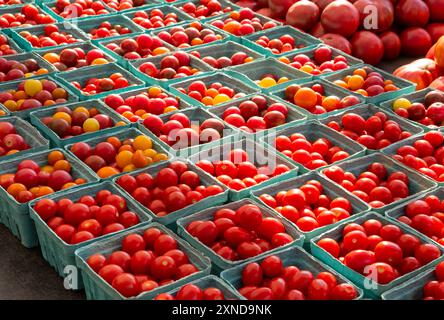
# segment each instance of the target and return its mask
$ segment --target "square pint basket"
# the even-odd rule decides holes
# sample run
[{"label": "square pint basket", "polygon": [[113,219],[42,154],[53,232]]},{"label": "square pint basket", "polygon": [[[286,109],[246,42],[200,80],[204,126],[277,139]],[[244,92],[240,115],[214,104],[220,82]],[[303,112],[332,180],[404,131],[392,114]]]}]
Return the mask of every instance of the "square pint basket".
[{"label": "square pint basket", "polygon": [[[32,248],[38,245],[38,240],[34,223],[30,217],[28,203],[18,203],[4,188],[0,188],[0,217],[2,223],[21,241],[22,245],[28,248]],[[19,163],[24,160],[31,159],[37,163],[40,166],[47,164],[47,156],[50,151],[58,150],[62,152],[70,163],[72,168],[71,172],[73,179],[80,178],[86,179],[88,183],[99,181],[92,173],[90,169],[85,166],[64,150],[58,149],[52,149],[30,154],[2,163],[1,167],[0,174],[15,172]],[[61,190],[55,193],[63,192]],[[80,188],[78,186],[73,188]]]},{"label": "square pint basket", "polygon": [[[311,239],[328,230],[331,229],[345,221],[352,219],[354,217],[359,216],[370,210],[370,207],[358,198],[353,195],[350,195],[339,187],[338,185],[329,181],[321,176],[316,172],[312,172],[293,178],[289,179],[283,182],[276,183],[267,187],[253,191],[252,194],[252,198],[272,210],[282,219],[287,221],[293,225],[304,237],[305,242],[304,244],[306,247]],[[271,207],[265,204],[259,197],[263,194],[268,194],[274,196],[280,191],[284,191],[300,187],[310,180],[316,180],[322,183],[323,189],[323,194],[324,194],[331,198],[342,197],[349,201],[353,210],[350,217],[331,225],[321,226],[309,232],[303,232],[292,222],[277,212]]]},{"label": "square pint basket", "polygon": [[[364,157],[342,162],[336,165],[346,171],[350,172],[357,176],[366,170],[371,163],[381,163],[386,167],[388,175],[396,171],[401,171],[408,175],[409,179],[409,187],[410,195],[407,197],[393,202],[378,208],[374,208],[371,210],[382,214],[386,211],[398,205],[406,202],[428,190],[435,188],[438,185],[433,181],[425,177],[421,174],[403,165],[391,158],[379,153],[373,153],[375,154],[368,155]],[[327,169],[322,169],[321,174],[325,176],[323,172]]]},{"label": "square pint basket", "polygon": [[[299,247],[291,247],[289,248],[281,249],[273,253],[273,255],[277,256],[282,260],[284,267],[295,266],[302,270],[306,270],[312,272],[315,277],[322,272],[330,272],[339,280],[338,283],[344,283],[351,284],[354,286],[357,293],[356,301],[363,297],[363,293],[361,289],[353,285],[350,281],[334,270],[309,254],[303,249]],[[242,271],[249,263],[256,262],[260,264],[266,257],[261,257],[259,258],[255,258],[248,262],[243,263],[230,269],[226,270],[221,273],[221,278],[225,281],[240,294],[238,291],[242,285]],[[272,255],[270,254],[266,256]]]},{"label": "square pint basket", "polygon": [[264,166],[267,165],[272,169],[278,165],[282,164],[287,166],[290,170],[279,175],[273,177],[256,185],[238,191],[230,189],[229,194],[230,200],[233,201],[249,197],[251,192],[260,188],[297,176],[299,169],[284,157],[273,151],[266,148],[260,144],[248,139],[240,139],[235,135],[227,138],[216,141],[212,144],[204,148],[197,154],[192,155],[189,159],[194,163],[204,159],[212,162],[227,159],[230,151],[236,149],[242,149],[248,154],[249,161],[256,165]]},{"label": "square pint basket", "polygon": [[230,203],[216,208],[209,208],[187,217],[177,220],[178,229],[177,233],[195,248],[210,258],[213,264],[213,274],[218,274],[222,271],[233,267],[245,262],[250,262],[252,259],[267,256],[281,249],[296,246],[302,246],[304,241],[304,237],[292,224],[285,220],[281,220],[287,233],[294,239],[294,241],[281,247],[272,249],[262,253],[252,258],[236,261],[231,261],[224,258],[217,254],[213,250],[191,235],[186,229],[191,222],[198,220],[206,221],[211,220],[218,209],[226,208],[236,210],[244,205],[251,204],[257,205],[260,209],[264,217],[271,217],[279,219],[279,215],[275,212],[267,207],[251,199],[244,199],[239,201]]},{"label": "square pint basket", "polygon": [[[36,203],[36,201],[29,204],[30,210],[30,216],[34,221],[43,257],[56,271],[61,277],[65,277],[66,273],[65,268],[69,266],[76,266],[74,251],[80,248],[109,237],[114,234],[105,235],[77,244],[72,245],[65,242],[46,224],[34,210],[33,207]],[[75,202],[79,200],[82,196],[88,195],[93,197],[101,190],[108,190],[113,193],[123,197],[126,201],[128,210],[134,212],[140,218],[140,223],[148,222],[152,219],[142,211],[138,203],[125,195],[118,187],[111,182],[106,182],[98,184],[93,184],[74,190],[68,190],[55,195],[51,195],[44,198],[55,200],[56,202],[62,199],[67,198]],[[78,283],[72,283],[72,289],[82,289],[82,283],[80,277]],[[137,227],[137,225],[125,230],[131,230]],[[117,234],[121,232],[120,230]]]},{"label": "square pint basket", "polygon": [[[152,134],[147,131],[143,133],[135,128],[125,128],[125,127],[116,132],[112,132],[82,141],[88,144],[92,147],[95,147],[98,143],[106,141],[110,137],[116,137],[122,141],[123,140],[138,137],[136,136],[143,135],[148,136],[152,141],[152,148],[158,152],[165,153],[169,159],[173,158],[171,154],[163,148],[163,146],[158,143],[158,139]],[[74,154],[70,151],[73,145],[71,144],[63,147],[74,157],[80,161]],[[107,178],[105,179],[110,179],[126,174],[122,172]],[[102,179],[95,173],[93,174],[98,179]]]},{"label": "square pint basket", "polygon": [[[218,185],[223,188],[224,192],[210,197],[205,198],[196,203],[190,205],[161,217],[158,216],[148,208],[144,206],[135,199],[133,200],[138,203],[144,212],[155,222],[168,226],[170,229],[175,230],[176,226],[175,222],[180,218],[188,216],[209,207],[215,207],[224,204],[228,199],[228,191],[227,187],[220,183],[214,178],[189,161],[176,158],[170,161],[161,163],[152,167],[146,168],[129,173],[129,175],[134,177],[142,173],[148,173],[154,178],[160,170],[167,167],[174,161],[182,161],[186,163],[189,170],[197,173],[203,185]],[[118,186],[127,196],[133,199],[129,192],[123,189],[123,187]],[[118,178],[116,178],[112,181],[117,185]]]},{"label": "square pint basket", "polygon": [[180,238],[167,228],[157,223],[144,223],[133,229],[124,231],[109,237],[77,250],[75,256],[77,266],[81,271],[86,294],[88,300],[122,300],[126,299],[99,276],[96,272],[92,270],[86,262],[87,258],[91,255],[100,253],[106,256],[121,248],[121,242],[124,237],[133,233],[142,234],[147,229],[151,227],[157,228],[176,239],[179,248],[187,254],[191,263],[195,265],[199,271],[193,274],[167,285],[159,287],[147,293],[143,293],[136,297],[129,298],[132,300],[147,300],[162,292],[172,290],[192,281],[202,278],[210,273],[211,264],[210,260],[197,250],[193,248],[190,244]]},{"label": "square pint basket", "polygon": [[379,299],[383,293],[408,280],[424,272],[428,268],[437,264],[444,259],[442,247],[441,250],[441,257],[405,275],[399,277],[385,285],[379,284],[372,280],[346,266],[323,249],[316,244],[320,239],[327,238],[331,238],[337,240],[341,238],[343,229],[348,223],[356,223],[361,224],[370,219],[375,219],[379,221],[384,225],[393,224],[399,227],[403,233],[411,234],[416,236],[420,239],[421,243],[432,243],[426,237],[415,232],[410,227],[406,227],[396,222],[389,220],[381,215],[373,212],[369,212],[364,215],[358,216],[353,219],[343,223],[335,228],[328,231],[311,240],[310,246],[312,254],[317,258],[331,267],[336,271],[364,290],[364,294],[371,298]]},{"label": "square pint basket", "polygon": [[55,107],[42,110],[38,110],[31,113],[30,116],[31,123],[50,140],[52,144],[56,147],[62,148],[66,145],[71,144],[107,134],[121,130],[124,128],[129,128],[130,124],[128,120],[116,112],[99,100],[89,100],[65,105],[61,105],[68,108],[73,111],[78,107],[95,108],[102,114],[109,116],[114,125],[120,121],[126,124],[107,128],[94,132],[87,132],[77,136],[63,139],[46,125],[42,121],[43,118],[50,117],[57,112],[58,107]]}]

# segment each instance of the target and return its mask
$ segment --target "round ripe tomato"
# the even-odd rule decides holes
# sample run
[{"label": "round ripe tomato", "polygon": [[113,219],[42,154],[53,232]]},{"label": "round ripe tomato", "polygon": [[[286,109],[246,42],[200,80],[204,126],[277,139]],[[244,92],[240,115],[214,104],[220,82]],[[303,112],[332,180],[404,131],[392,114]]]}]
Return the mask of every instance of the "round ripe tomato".
[{"label": "round ripe tomato", "polygon": [[153,245],[154,251],[157,256],[162,255],[166,252],[172,250],[177,249],[178,245],[177,241],[171,236],[166,234],[161,234],[163,235],[158,236]]},{"label": "round ripe tomato", "polygon": [[226,218],[220,218],[216,220],[215,219],[214,223],[216,226],[218,233],[218,234],[222,234],[228,229],[235,226],[234,222],[230,219]]},{"label": "round ripe tomato", "polygon": [[114,223],[107,225],[103,230],[102,234],[104,235],[113,233],[124,230],[125,228],[124,226],[119,223]]},{"label": "round ripe tomato", "polygon": [[207,160],[201,160],[197,162],[196,165],[197,166],[204,171],[213,176],[214,176],[215,172],[214,166],[211,161]]},{"label": "round ripe tomato", "polygon": [[418,237],[415,236],[410,234],[402,234],[397,240],[397,244],[399,245],[402,250],[404,256],[413,256],[416,249],[421,243]]},{"label": "round ripe tomato", "polygon": [[217,227],[213,221],[204,221],[196,227],[194,231],[194,236],[199,239],[202,243],[208,246],[212,245],[219,235]]},{"label": "round ripe tomato", "polygon": [[345,234],[343,238],[343,245],[346,251],[350,252],[351,251],[360,249],[363,250],[367,249],[368,244],[368,240],[367,235],[363,232],[358,230],[354,230]]},{"label": "round ripe tomato", "polygon": [[203,300],[225,300],[225,298],[223,292],[219,289],[217,288],[211,287],[203,290]]},{"label": "round ripe tomato", "polygon": [[64,212],[65,213],[67,208],[71,206],[74,203],[69,199],[62,199],[57,202],[58,212],[59,215],[64,216]]},{"label": "round ripe tomato", "polygon": [[308,204],[312,204],[317,203],[319,199],[320,193],[319,189],[315,186],[310,184],[306,184],[302,186],[301,185],[300,190],[304,193],[306,201]]},{"label": "round ripe tomato", "polygon": [[243,242],[238,246],[237,246],[236,250],[240,258],[241,259],[245,259],[253,257],[258,255],[262,253],[262,250],[260,246],[254,242],[249,241],[251,242]]},{"label": "round ripe tomato", "polygon": [[320,279],[315,279],[309,284],[307,292],[307,298],[310,300],[328,300],[329,294],[329,289],[328,285],[324,280]]},{"label": "round ripe tomato", "polygon": [[375,174],[378,178],[381,181],[385,180],[385,179],[387,175],[387,171],[384,165],[380,163],[376,162],[374,163],[373,163],[368,167],[368,171],[369,171]]},{"label": "round ripe tomato", "polygon": [[309,271],[305,270],[302,270],[298,272],[287,282],[288,289],[294,289],[298,290],[302,292],[306,292],[306,290],[311,282],[315,279],[314,278],[313,274]]},{"label": "round ripe tomato", "polygon": [[440,262],[436,267],[435,270],[435,274],[438,280],[440,281],[444,281],[444,262]]},{"label": "round ripe tomato", "polygon": [[139,287],[135,278],[132,274],[126,273],[122,273],[124,274],[117,275],[112,282],[112,286],[121,294],[125,297],[129,297],[136,296],[139,292]]},{"label": "round ripe tomato", "polygon": [[126,272],[130,271],[131,257],[127,252],[121,251],[115,251],[109,256],[107,264],[115,264],[119,266]]},{"label": "round ripe tomato", "polygon": [[[203,193],[204,197],[208,197],[216,195],[224,192],[223,188],[221,186],[217,185],[211,185],[207,187],[206,188]],[[197,192],[197,187],[196,190]]]},{"label": "round ripe tomato", "polygon": [[134,253],[131,258],[130,267],[133,274],[148,274],[150,269],[151,264],[154,258],[153,252],[144,250],[141,250]]},{"label": "round ripe tomato", "polygon": [[271,239],[271,244],[273,248],[275,248],[286,245],[294,241],[293,240],[293,239],[289,234],[285,233],[277,233],[273,235]]},{"label": "round ripe tomato", "polygon": [[105,205],[111,205],[115,207],[118,211],[120,213],[127,211],[127,207],[126,202],[124,198],[118,195],[112,194],[105,199],[103,203]]},{"label": "round ripe tomato", "polygon": [[397,266],[398,265],[402,262],[403,256],[403,252],[399,245],[395,243],[388,241],[382,241],[375,247],[374,251],[376,259],[379,262],[384,262],[389,264],[393,266]]},{"label": "round ripe tomato", "polygon": [[271,289],[273,296],[273,300],[281,300],[284,296],[286,292],[286,283],[284,279],[280,277],[278,277],[273,279],[272,279],[269,284],[269,288]]},{"label": "round ripe tomato", "polygon": [[355,250],[350,252],[346,255],[344,259],[344,263],[345,265],[359,273],[363,272],[365,267],[376,262],[375,256],[374,252],[369,251],[365,250]]},{"label": "round ripe tomato", "polygon": [[305,300],[305,296],[304,295],[301,291],[293,289],[287,292],[285,296],[285,300]]},{"label": "round ripe tomato", "polygon": [[138,187],[143,187],[148,189],[152,189],[155,185],[155,183],[154,179],[150,174],[146,173],[142,173],[138,175],[137,174],[136,179]]},{"label": "round ripe tomato", "polygon": [[285,233],[285,228],[283,224],[278,220],[274,218],[270,217],[267,217],[262,219],[262,221],[261,225],[258,230],[258,233],[264,237],[269,240],[271,240],[272,236],[277,233]]},{"label": "round ripe tomato", "polygon": [[112,264],[108,263],[108,264],[102,267],[98,273],[100,277],[104,279],[107,283],[112,284],[114,278],[118,276],[119,275],[124,273],[124,270],[119,266],[115,264]]},{"label": "round ripe tomato", "polygon": [[119,216],[119,223],[123,225],[125,228],[129,228],[140,223],[140,219],[139,218],[134,212],[130,211],[126,211]]},{"label": "round ripe tomato", "polygon": [[91,196],[83,196],[79,199],[78,203],[81,203],[87,205],[89,207],[94,206],[92,205],[96,205],[96,200]]},{"label": "round ripe tomato", "polygon": [[258,288],[252,291],[249,296],[249,300],[272,300],[273,298],[273,293],[270,288],[262,287],[260,288]]},{"label": "round ripe tomato", "polygon": [[255,205],[251,204],[246,204],[248,205],[244,205],[237,210],[234,220],[237,225],[248,230],[257,230],[261,226],[262,222],[262,213],[259,207]]},{"label": "round ripe tomato", "polygon": [[88,257],[88,259],[86,261],[89,266],[97,273],[98,273],[101,268],[106,265],[106,257],[101,254],[95,254]]},{"label": "round ripe tomato", "polygon": [[298,210],[291,206],[287,205],[279,208],[281,209],[279,211],[278,208],[280,207],[275,208],[276,212],[277,211],[283,216],[293,222],[296,223],[297,221],[300,217]]},{"label": "round ripe tomato", "polygon": [[297,220],[296,224],[299,229],[304,232],[309,232],[319,227],[319,225],[316,219],[311,216],[303,216],[302,215],[304,215],[304,210],[301,214],[302,218],[301,216],[301,218]]},{"label": "round ripe tomato", "polygon": [[407,257],[402,260],[402,261],[399,268],[401,275],[407,274],[421,267],[421,265],[419,261],[416,258],[412,257]]},{"label": "round ripe tomato", "polygon": [[340,252],[341,251],[340,248],[339,244],[333,239],[329,238],[322,238],[324,239],[320,239],[317,243],[317,245],[332,255],[333,257],[338,258],[339,258]]},{"label": "round ripe tomato", "polygon": [[238,170],[236,166],[233,162],[227,160],[223,160],[216,163],[215,164],[215,175],[218,176],[224,175],[228,176],[233,179],[237,178],[238,172]]},{"label": "round ripe tomato", "polygon": [[160,230],[156,228],[150,228],[144,231],[143,237],[145,241],[147,248],[152,249],[154,248],[154,244],[158,237],[164,233]]},{"label": "round ripe tomato", "polygon": [[203,293],[201,289],[197,286],[192,284],[187,284],[180,288],[176,295],[176,300],[202,300],[203,298]]},{"label": "round ripe tomato", "polygon": [[377,262],[367,266],[363,272],[364,276],[368,277],[376,281],[380,284],[387,284],[393,281],[396,277],[396,273],[392,266],[386,263],[381,262]]},{"label": "round ripe tomato", "polygon": [[119,218],[119,214],[117,208],[111,205],[105,205],[100,208],[100,210],[96,213],[95,217],[96,219],[102,226],[106,226],[110,224],[118,222]]},{"label": "round ripe tomato", "polygon": [[63,224],[56,228],[55,232],[64,242],[69,243],[71,242],[71,238],[72,238],[76,231],[76,229],[72,226],[67,224]]},{"label": "round ripe tomato", "polygon": [[40,200],[35,204],[34,209],[39,216],[46,222],[47,221],[56,215],[57,211],[57,203],[50,199],[43,199],[41,200]]},{"label": "round ripe tomato", "polygon": [[254,164],[250,162],[246,161],[248,162],[243,162],[239,163],[237,167],[238,171],[238,177],[239,179],[252,178],[258,174],[258,170]]},{"label": "round ripe tomato", "polygon": [[188,185],[190,188],[195,189],[201,183],[198,174],[192,171],[186,171],[180,175],[180,183],[183,184]]},{"label": "round ripe tomato", "polygon": [[423,289],[424,297],[435,297],[437,293],[438,288],[440,284],[440,282],[438,281],[432,280],[434,281],[430,281],[424,285]]},{"label": "round ripe tomato", "polygon": [[388,225],[384,225],[380,230],[380,235],[383,239],[387,241],[391,241],[396,243],[398,238],[402,235],[402,232],[400,228],[396,226],[391,224],[386,224]]},{"label": "round ripe tomato", "polygon": [[269,251],[272,247],[270,243],[266,240],[262,239],[260,239],[259,238],[254,240],[255,243],[258,244],[262,251],[263,252]]},{"label": "round ripe tomato", "polygon": [[234,247],[234,246],[238,246],[239,244],[243,242],[247,242],[252,240],[251,234],[246,230],[240,227],[231,227],[224,232],[223,237],[227,242],[230,245]]},{"label": "round ripe tomato", "polygon": [[162,280],[166,279],[171,278],[175,275],[177,271],[177,267],[175,263],[174,259],[168,256],[158,256],[152,261],[150,271],[151,269],[151,275],[156,279]]},{"label": "round ripe tomato", "polygon": [[189,264],[184,264],[178,267],[178,268],[175,279],[180,279],[186,277],[199,271],[194,265],[187,263]]},{"label": "round ripe tomato", "polygon": [[129,175],[123,175],[117,180],[117,184],[123,188],[125,190],[130,193],[134,193],[133,192],[138,186],[136,178],[133,177]]},{"label": "round ripe tomato", "polygon": [[216,220],[220,218],[226,218],[232,220],[234,220],[236,213],[235,211],[227,208],[221,208],[223,209],[219,209],[214,215],[214,220]]},{"label": "round ripe tomato", "polygon": [[350,284],[346,283],[336,285],[331,291],[330,294],[330,298],[333,300],[352,300],[356,298],[358,294],[354,286]]},{"label": "round ripe tomato", "polygon": [[89,219],[84,221],[79,225],[78,231],[86,231],[91,233],[94,237],[98,237],[102,235],[102,227],[100,223],[97,220],[93,219]]},{"label": "round ripe tomato", "polygon": [[365,231],[364,227],[356,223],[348,223],[344,228],[342,234],[344,236],[350,232],[355,231],[360,231],[364,233],[365,233]]},{"label": "round ripe tomato", "polygon": [[373,189],[377,187],[377,183],[372,180],[368,178],[359,178],[354,185],[356,190],[359,190],[365,192],[366,194],[370,194],[370,193]]},{"label": "round ripe tomato", "polygon": [[96,201],[98,205],[103,205],[105,199],[109,196],[113,194],[108,190],[100,190],[96,195],[95,201]]},{"label": "round ripe tomato", "polygon": [[368,237],[368,244],[367,249],[371,251],[374,251],[374,249],[378,243],[382,242],[384,240],[378,235],[372,235]]},{"label": "round ripe tomato", "polygon": [[415,256],[422,265],[424,265],[440,257],[441,253],[437,246],[436,246],[432,244],[421,244],[416,248],[415,252]]},{"label": "round ripe tomato", "polygon": [[168,167],[174,170],[178,176],[182,175],[184,173],[188,170],[188,168],[187,164],[181,161],[174,161],[170,163]]},{"label": "round ripe tomato", "polygon": [[378,235],[380,234],[380,230],[382,227],[383,226],[381,222],[375,219],[370,219],[366,221],[362,224],[362,225],[365,230],[366,234],[369,236],[374,235]]},{"label": "round ripe tomato", "polygon": [[341,168],[337,166],[331,166],[331,167],[324,169],[323,172],[327,177],[337,183],[339,183],[343,181],[344,179],[344,170]]},{"label": "round ripe tomato", "polygon": [[263,271],[261,267],[258,263],[254,262],[255,263],[250,263],[246,265],[242,271],[242,282],[244,286],[252,286],[256,287],[261,285],[263,280]]},{"label": "round ripe tomato", "polygon": [[259,199],[267,205],[273,208],[277,207],[277,203],[276,199],[272,196],[267,194],[263,194],[259,196]]},{"label": "round ripe tomato", "polygon": [[131,255],[136,252],[140,250],[145,250],[146,245],[144,239],[141,235],[137,234],[128,234],[122,241],[122,250],[126,252]]},{"label": "round ripe tomato", "polygon": [[262,268],[263,274],[267,277],[276,277],[281,275],[283,271],[283,265],[282,260],[277,256],[273,255],[268,257],[267,257],[261,262],[260,267]]},{"label": "round ripe tomato", "polygon": [[350,201],[342,197],[337,197],[330,202],[330,209],[335,208],[341,208],[347,211],[348,212],[352,212],[352,209]]},{"label": "round ripe tomato", "polygon": [[75,203],[66,209],[64,216],[65,221],[73,226],[77,226],[83,221],[91,218],[90,210],[88,206],[84,204],[79,203]]},{"label": "round ripe tomato", "polygon": [[321,272],[317,275],[316,279],[320,279],[326,282],[330,290],[336,286],[337,284],[337,280],[336,278],[332,273],[328,272]]},{"label": "round ripe tomato", "polygon": [[193,236],[195,236],[196,230],[196,228],[202,224],[204,222],[201,220],[195,220],[197,221],[192,221],[186,228],[187,231]]},{"label": "round ripe tomato", "polygon": [[[337,216],[333,211],[327,210],[325,210],[318,214],[317,219],[318,222],[320,226],[324,226],[336,223],[338,220]],[[344,209],[338,208],[342,210]]]},{"label": "round ripe tomato", "polygon": [[141,283],[140,284],[140,291],[143,292],[147,292],[155,289],[159,287],[159,284],[155,281],[151,280],[147,280]]},{"label": "round ripe tomato", "polygon": [[290,205],[294,207],[299,210],[304,208],[306,204],[306,198],[304,193],[299,189],[291,189],[287,191],[283,200],[283,204],[286,205]]},{"label": "round ripe tomato", "polygon": [[440,300],[444,299],[444,284],[442,281],[437,288],[436,297],[436,298]]},{"label": "round ripe tomato", "polygon": [[189,260],[186,254],[182,251],[178,249],[172,249],[174,250],[167,251],[164,255],[164,256],[168,256],[174,259],[175,262],[177,266],[181,266],[181,265],[189,263]]},{"label": "round ripe tomato", "polygon": [[232,163],[237,164],[243,162],[248,161],[248,156],[247,152],[241,149],[236,149],[231,151],[230,150],[228,158]]}]

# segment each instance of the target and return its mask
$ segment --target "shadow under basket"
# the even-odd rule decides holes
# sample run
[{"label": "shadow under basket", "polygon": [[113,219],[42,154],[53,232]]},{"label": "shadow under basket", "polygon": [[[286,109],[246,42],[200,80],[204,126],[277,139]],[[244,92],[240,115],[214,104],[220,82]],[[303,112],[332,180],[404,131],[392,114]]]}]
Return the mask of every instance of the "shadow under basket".
[{"label": "shadow under basket", "polygon": [[[4,188],[0,188],[0,220],[21,242],[24,247],[32,248],[38,245],[38,240],[34,223],[30,216],[28,203],[18,203]],[[71,165],[71,174],[74,180],[78,178],[86,179],[88,183],[98,181],[86,165],[82,164],[67,152],[60,149],[52,149],[26,155],[1,164],[1,168],[0,175],[3,174],[15,172],[19,163],[24,160],[31,159],[41,166],[47,164],[47,156],[49,152],[57,150],[62,152]],[[37,200],[48,197],[44,196],[36,199]],[[72,187],[77,189],[83,185]],[[66,191],[57,191],[55,194]]]}]

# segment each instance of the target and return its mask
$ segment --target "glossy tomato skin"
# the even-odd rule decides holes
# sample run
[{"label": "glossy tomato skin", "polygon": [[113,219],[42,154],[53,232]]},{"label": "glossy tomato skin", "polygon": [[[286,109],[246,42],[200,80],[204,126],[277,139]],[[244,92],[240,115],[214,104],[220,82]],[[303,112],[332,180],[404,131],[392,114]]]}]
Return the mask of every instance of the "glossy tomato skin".
[{"label": "glossy tomato skin", "polygon": [[263,277],[263,272],[261,266],[257,263],[250,263],[243,269],[242,274],[242,281],[245,286],[252,286],[256,287],[260,285],[262,283]]},{"label": "glossy tomato skin", "polygon": [[203,293],[201,289],[197,286],[192,284],[188,284],[188,285],[183,286],[177,293],[175,298],[178,300],[202,300],[203,298]]},{"label": "glossy tomato skin", "polygon": [[132,274],[126,273],[122,273],[124,274],[117,275],[112,282],[112,286],[120,293],[125,297],[129,297],[136,296],[139,292],[139,287],[135,278]]},{"label": "glossy tomato skin", "polygon": [[273,255],[273,256],[266,257],[261,263],[260,266],[265,276],[268,277],[272,278],[280,275],[283,271],[283,264],[281,259],[277,256]]},{"label": "glossy tomato skin", "polygon": [[331,291],[331,299],[336,300],[352,300],[356,298],[357,298],[358,294],[355,288],[355,287],[350,284],[344,283],[335,286]]}]

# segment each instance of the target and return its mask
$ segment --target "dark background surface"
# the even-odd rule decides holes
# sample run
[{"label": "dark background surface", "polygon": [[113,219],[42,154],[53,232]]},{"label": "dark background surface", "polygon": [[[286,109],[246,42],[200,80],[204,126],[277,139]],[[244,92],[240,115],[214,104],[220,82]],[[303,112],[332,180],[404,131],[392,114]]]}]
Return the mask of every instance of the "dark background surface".
[{"label": "dark background surface", "polygon": [[[43,258],[39,247],[32,249],[27,249],[22,246],[18,239],[13,236],[6,227],[0,224],[0,299],[67,299],[71,300],[76,299],[85,299],[85,295],[83,291],[75,291],[63,289],[63,280],[56,272]],[[411,59],[407,59],[403,58],[395,62],[384,63],[379,67],[389,72],[393,72],[398,66],[408,63]]]}]

